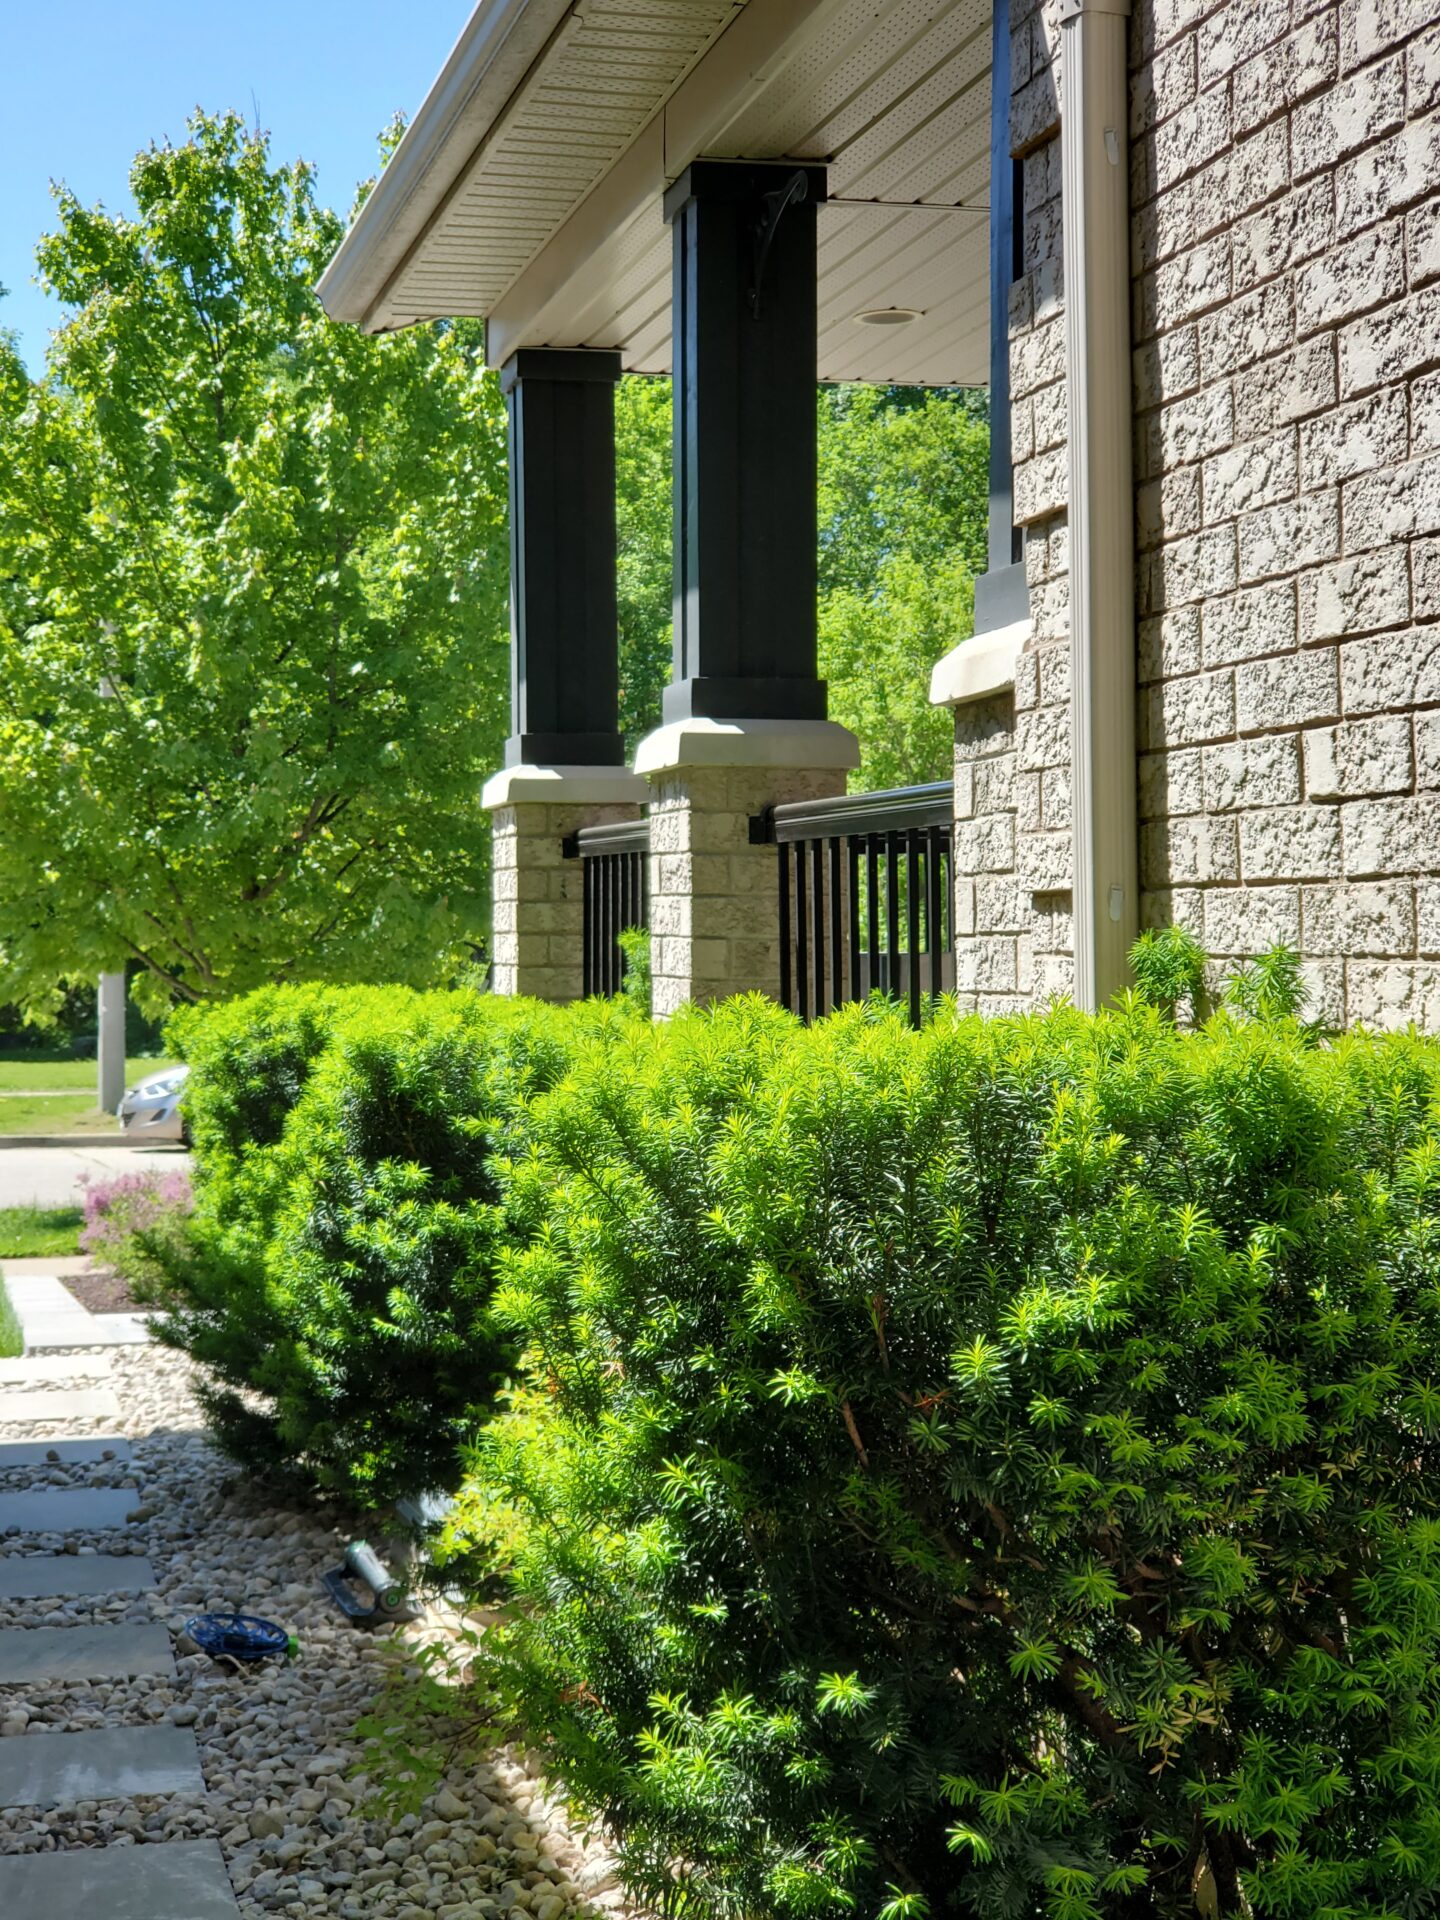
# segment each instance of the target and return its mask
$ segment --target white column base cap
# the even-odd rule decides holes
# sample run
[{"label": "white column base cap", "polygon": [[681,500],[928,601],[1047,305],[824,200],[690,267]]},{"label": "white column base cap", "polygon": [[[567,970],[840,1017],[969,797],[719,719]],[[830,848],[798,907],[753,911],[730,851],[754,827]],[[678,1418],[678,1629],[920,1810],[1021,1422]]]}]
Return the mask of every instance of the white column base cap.
[{"label": "white column base cap", "polygon": [[636,752],[635,769],[638,775],[652,776],[683,767],[750,767],[818,771],[825,770],[848,771],[860,765],[860,745],[853,732],[836,722],[825,720],[800,721],[777,719],[724,720],[694,718],[666,724],[642,739]]},{"label": "white column base cap", "polygon": [[537,766],[524,764],[501,769],[484,784],[481,797],[483,807],[488,811],[523,803],[571,805],[645,804],[649,794],[645,781],[623,766]]},{"label": "white column base cap", "polygon": [[1029,618],[962,641],[941,659],[932,670],[929,697],[932,706],[956,706],[981,699],[1014,686],[1017,660],[1032,632]]}]

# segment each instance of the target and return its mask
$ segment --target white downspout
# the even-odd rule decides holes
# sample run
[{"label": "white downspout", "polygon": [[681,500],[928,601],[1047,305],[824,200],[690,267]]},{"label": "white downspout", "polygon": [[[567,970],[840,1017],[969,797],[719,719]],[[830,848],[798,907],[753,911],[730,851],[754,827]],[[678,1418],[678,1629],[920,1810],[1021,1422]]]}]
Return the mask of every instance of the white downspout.
[{"label": "white downspout", "polygon": [[1062,200],[1068,420],[1075,984],[1075,1004],[1093,1011],[1128,983],[1128,951],[1138,928],[1138,853],[1128,171],[1127,0],[1062,0]]}]

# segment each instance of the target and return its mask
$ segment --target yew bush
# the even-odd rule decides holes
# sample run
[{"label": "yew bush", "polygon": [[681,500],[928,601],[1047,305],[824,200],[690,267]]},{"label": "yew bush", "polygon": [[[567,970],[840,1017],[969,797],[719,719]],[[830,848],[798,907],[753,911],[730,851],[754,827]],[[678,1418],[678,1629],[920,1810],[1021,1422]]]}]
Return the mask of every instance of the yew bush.
[{"label": "yew bush", "polygon": [[495,1318],[526,1351],[535,1392],[485,1432],[451,1537],[454,1570],[483,1563],[498,1529],[513,1560],[510,1618],[485,1637],[486,1682],[549,1753],[581,1807],[613,1823],[632,1888],[674,1912],[1103,1920],[1251,1914],[1302,1920],[1411,1920],[1440,1913],[1440,1053],[1416,1036],[1316,1039],[1292,1020],[1223,1012],[1186,1034],[1149,1006],[985,1020],[942,1013],[921,1033],[869,1008],[803,1030],[763,1003],[742,1002],[615,1036],[526,1112],[526,1154],[514,1164]]}]

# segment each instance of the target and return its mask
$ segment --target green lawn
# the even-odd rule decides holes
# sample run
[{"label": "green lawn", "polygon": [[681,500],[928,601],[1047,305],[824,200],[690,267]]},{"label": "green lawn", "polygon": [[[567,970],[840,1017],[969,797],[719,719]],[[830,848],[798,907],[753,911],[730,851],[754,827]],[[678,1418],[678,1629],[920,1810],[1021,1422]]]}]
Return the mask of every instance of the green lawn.
[{"label": "green lawn", "polygon": [[[39,1050],[33,1053],[0,1054],[0,1093],[19,1091],[52,1092],[75,1089],[93,1092],[97,1085],[97,1066],[94,1059],[75,1059],[58,1052]],[[162,1055],[128,1058],[126,1068],[126,1087],[170,1064]]]},{"label": "green lawn", "polygon": [[79,1232],[85,1218],[80,1207],[48,1209],[31,1206],[0,1208],[0,1259],[34,1258],[77,1255],[79,1251]]},{"label": "green lawn", "polygon": [[23,1346],[20,1324],[9,1299],[3,1280],[0,1278],[0,1358],[14,1358],[23,1355]]},{"label": "green lawn", "polygon": [[116,1117],[97,1110],[94,1094],[0,1094],[0,1134],[55,1134],[113,1132],[119,1127]]}]

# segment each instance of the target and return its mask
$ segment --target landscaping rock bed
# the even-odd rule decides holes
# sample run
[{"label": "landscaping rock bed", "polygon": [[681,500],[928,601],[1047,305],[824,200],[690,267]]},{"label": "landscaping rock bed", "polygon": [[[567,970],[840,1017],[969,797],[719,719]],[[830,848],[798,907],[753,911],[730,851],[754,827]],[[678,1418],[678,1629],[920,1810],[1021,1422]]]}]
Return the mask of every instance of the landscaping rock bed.
[{"label": "landscaping rock bed", "polygon": [[[456,1765],[420,1815],[390,1820],[376,1810],[353,1730],[381,1687],[394,1641],[350,1628],[318,1584],[354,1530],[339,1515],[287,1509],[241,1476],[204,1438],[190,1389],[189,1362],[160,1348],[118,1349],[110,1378],[123,1410],[110,1430],[131,1437],[131,1458],[83,1466],[52,1462],[0,1475],[4,1487],[134,1487],[139,1518],[122,1531],[0,1538],[0,1556],[52,1552],[148,1555],[158,1584],[152,1592],[0,1601],[0,1627],[77,1625],[123,1621],[163,1623],[175,1638],[176,1677],[0,1688],[0,1738],[163,1723],[192,1730],[199,1745],[205,1794],[80,1803],[57,1811],[0,1811],[0,1856],[72,1847],[217,1837],[244,1915],[280,1914],[298,1920],[557,1920],[586,1907],[623,1908],[604,1852],[585,1849],[545,1798],[527,1758],[512,1748],[491,1752],[480,1765]],[[231,1608],[260,1612],[297,1635],[299,1659],[236,1671],[196,1653],[183,1628],[194,1612]],[[47,1440],[54,1424],[0,1419],[0,1440]],[[429,1635],[445,1630],[437,1615],[417,1629]]]}]

